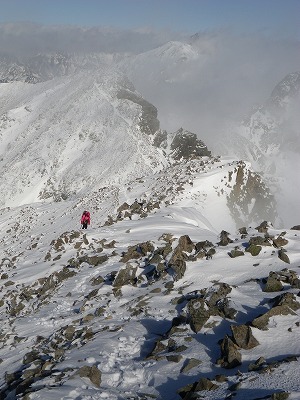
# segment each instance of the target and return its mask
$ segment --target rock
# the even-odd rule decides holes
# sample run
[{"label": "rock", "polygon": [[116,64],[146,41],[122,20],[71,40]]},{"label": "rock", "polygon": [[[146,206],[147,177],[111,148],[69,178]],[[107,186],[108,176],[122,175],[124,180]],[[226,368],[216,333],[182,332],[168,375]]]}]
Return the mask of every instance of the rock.
[{"label": "rock", "polygon": [[249,372],[254,371],[256,371],[261,370],[266,363],[266,360],[262,357],[259,358],[259,359],[254,362],[256,363],[253,363],[249,364],[248,369]]},{"label": "rock", "polygon": [[285,305],[279,305],[281,306],[276,306],[271,309],[264,314],[256,318],[252,321],[252,326],[262,330],[268,330],[267,326],[270,318],[277,315],[296,315],[296,314],[289,306]]},{"label": "rock", "polygon": [[196,333],[200,331],[210,317],[210,314],[207,308],[205,301],[201,298],[198,299],[193,299],[188,302],[187,306],[188,314],[188,318],[191,329]]},{"label": "rock", "polygon": [[193,358],[189,359],[187,359],[180,372],[183,373],[185,373],[201,364],[201,361],[197,359]]},{"label": "rock", "polygon": [[228,335],[227,334],[223,340],[222,340],[220,345],[221,349],[221,358],[216,362],[219,364],[224,368],[229,369],[234,368],[240,365],[241,365],[241,359],[242,359],[241,355],[238,350],[238,346],[234,343]]},{"label": "rock", "polygon": [[97,255],[93,256],[84,256],[79,258],[80,263],[86,262],[87,263],[95,267],[102,264],[108,260],[108,255],[102,255],[100,256]]},{"label": "rock", "polygon": [[219,386],[215,384],[210,380],[206,378],[200,378],[200,379],[196,385],[194,389],[195,392],[200,391],[207,391],[216,390]]},{"label": "rock", "polygon": [[278,393],[273,393],[270,398],[270,400],[285,400],[289,398],[290,396],[291,395],[287,392],[276,392]]},{"label": "rock", "polygon": [[136,272],[138,267],[134,266],[129,263],[127,263],[125,268],[120,269],[115,278],[113,283],[113,287],[121,287],[125,285],[132,285],[136,284]]},{"label": "rock", "polygon": [[251,327],[246,325],[240,325],[236,326],[231,324],[231,328],[233,340],[240,348],[247,349],[251,349],[259,345],[259,343],[255,338],[252,333]]},{"label": "rock", "polygon": [[33,362],[34,361],[39,359],[40,358],[39,356],[39,352],[37,350],[33,350],[30,352],[25,354],[23,358],[23,364],[28,364]]},{"label": "rock", "polygon": [[186,263],[185,261],[178,258],[175,261],[174,258],[170,264],[169,262],[169,265],[172,269],[174,272],[174,280],[177,281],[183,277],[185,273],[186,269]]},{"label": "rock", "polygon": [[217,244],[220,246],[227,246],[228,244],[233,242],[233,240],[228,237],[229,233],[223,230],[222,230],[220,234],[220,240]]},{"label": "rock", "polygon": [[250,237],[249,243],[250,245],[265,246],[270,246],[272,245],[269,237],[256,236],[251,238]]},{"label": "rock", "polygon": [[199,139],[198,139],[196,134],[180,128],[175,134],[170,147],[172,157],[176,160],[180,160],[181,158],[188,159],[198,157],[207,156],[211,156],[211,152],[207,148],[205,144]]},{"label": "rock", "polygon": [[187,253],[191,253],[195,250],[195,246],[187,234],[179,238],[178,244],[176,248],[175,248],[171,257],[169,261],[168,266],[172,268],[174,270],[175,274],[175,280],[179,280],[183,277],[186,270],[186,264],[185,260],[189,259],[188,258]]},{"label": "rock", "polygon": [[288,244],[288,240],[279,235],[278,237],[273,239],[273,243],[274,247],[279,248],[280,248]]},{"label": "rock", "polygon": [[[206,303],[209,308],[210,315],[216,315],[220,316],[224,318],[234,319],[237,312],[235,309],[229,306],[229,301],[226,296],[231,292],[232,288],[228,284],[224,283],[218,283],[213,286],[214,292],[209,291],[204,297]],[[217,291],[215,288],[218,286]]]},{"label": "rock", "polygon": [[290,308],[291,310],[296,311],[300,308],[300,304],[296,299],[294,294],[292,293],[287,292],[276,297],[272,300],[273,302],[273,307],[282,306],[286,306]]},{"label": "rock", "polygon": [[80,376],[81,377],[86,377],[90,379],[90,380],[95,386],[100,387],[101,381],[101,372],[96,365],[92,365],[94,366],[84,366],[79,369],[78,373]]},{"label": "rock", "polygon": [[167,355],[166,357],[167,361],[169,361],[177,363],[181,361],[183,357],[182,355]]},{"label": "rock", "polygon": [[245,251],[250,253],[253,256],[257,256],[260,252],[262,249],[262,247],[258,245],[256,245],[252,244],[248,246]]},{"label": "rock", "polygon": [[262,290],[265,292],[274,292],[281,291],[283,288],[283,286],[277,274],[277,273],[271,271],[268,278],[264,289]]},{"label": "rock", "polygon": [[289,229],[294,230],[300,230],[300,225],[296,225],[291,228]]},{"label": "rock", "polygon": [[195,383],[187,385],[186,386],[178,390],[177,391],[177,392],[183,400],[189,400],[196,399],[200,396],[195,395],[196,392],[203,391],[210,391],[215,390],[219,387],[208,379],[206,378],[199,378],[201,379],[197,382],[193,382]]},{"label": "rock", "polygon": [[263,233],[267,233],[268,231],[269,225],[267,221],[263,221],[259,226],[255,228],[258,232]]},{"label": "rock", "polygon": [[224,383],[224,382],[228,381],[228,377],[227,376],[222,374],[219,374],[215,376],[215,380],[220,383]]},{"label": "rock", "polygon": [[241,227],[243,228],[239,228],[239,232],[242,236],[242,238],[245,238],[248,234],[246,227]]},{"label": "rock", "polygon": [[278,258],[282,260],[284,262],[290,264],[290,262],[289,258],[286,253],[284,249],[280,249],[279,251],[278,249]]},{"label": "rock", "polygon": [[138,243],[137,245],[128,247],[128,250],[122,254],[122,258],[119,260],[124,263],[125,263],[132,259],[138,259],[147,255],[147,253],[151,253],[154,251],[154,247],[152,243],[150,242],[144,242],[142,243]]},{"label": "rock", "polygon": [[235,258],[240,256],[244,256],[244,252],[237,247],[236,247],[227,254],[232,258]]}]

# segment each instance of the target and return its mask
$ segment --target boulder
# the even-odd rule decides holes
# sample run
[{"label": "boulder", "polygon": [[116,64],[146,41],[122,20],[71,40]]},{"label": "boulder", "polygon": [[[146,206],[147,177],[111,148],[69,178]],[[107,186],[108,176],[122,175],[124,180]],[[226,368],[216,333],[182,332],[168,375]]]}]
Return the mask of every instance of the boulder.
[{"label": "boulder", "polygon": [[241,359],[242,359],[241,355],[238,350],[238,347],[227,334],[223,340],[222,340],[220,345],[221,351],[221,357],[218,361],[217,359],[217,364],[219,364],[224,368],[229,369],[234,368],[240,365],[241,365]]},{"label": "boulder", "polygon": [[222,230],[220,234],[220,240],[217,244],[220,246],[227,246],[228,244],[233,242],[233,240],[229,238],[229,233],[223,230]]},{"label": "boulder", "polygon": [[237,247],[236,247],[227,254],[232,258],[235,258],[240,256],[244,256],[244,252]]},{"label": "boulder", "polygon": [[184,235],[179,238],[178,244],[174,250],[172,255],[169,261],[168,266],[172,268],[174,270],[175,274],[175,280],[179,280],[183,277],[186,270],[186,264],[185,260],[189,259],[187,253],[191,253],[195,250],[195,246],[188,235]]},{"label": "boulder", "polygon": [[296,225],[290,228],[292,230],[300,230],[300,225]]},{"label": "boulder", "polygon": [[290,261],[288,256],[287,255],[285,250],[284,249],[280,249],[279,251],[278,249],[278,258],[282,260],[284,262],[290,264]]},{"label": "boulder", "polygon": [[280,305],[274,307],[270,310],[254,319],[252,322],[252,326],[253,326],[261,330],[268,330],[268,326],[269,320],[271,317],[279,315],[296,315],[296,314],[289,306],[285,305]]},{"label": "boulder", "polygon": [[90,380],[95,386],[100,387],[101,381],[101,372],[96,365],[92,365],[94,366],[82,366],[78,371],[79,376],[82,377],[86,377],[90,379]]},{"label": "boulder", "polygon": [[265,287],[263,290],[265,292],[274,292],[281,291],[283,288],[283,286],[279,278],[277,273],[271,271],[269,274]]},{"label": "boulder", "polygon": [[183,373],[185,373],[201,364],[201,361],[197,359],[193,358],[189,358],[191,359],[187,359],[182,368],[180,372]]},{"label": "boulder", "polygon": [[137,277],[136,276],[137,266],[134,266],[128,263],[125,268],[120,269],[115,278],[113,282],[113,285],[116,289],[125,285],[134,285],[136,282]]},{"label": "boulder", "polygon": [[234,326],[236,325],[231,325],[232,336],[233,340],[240,348],[245,349],[251,349],[259,345],[259,343],[255,338],[252,333],[251,327],[246,325],[242,325]]},{"label": "boulder", "polygon": [[260,225],[255,228],[258,232],[263,233],[267,233],[268,231],[269,225],[267,221],[263,221]]},{"label": "boulder", "polygon": [[191,329],[196,333],[198,333],[202,328],[207,321],[209,319],[210,315],[208,308],[204,300],[205,299],[200,298],[198,299],[192,299],[188,302],[187,307],[188,315],[188,319]]},{"label": "boulder", "polygon": [[246,252],[248,252],[253,256],[257,256],[260,252],[262,249],[262,247],[258,245],[251,244],[246,248]]}]

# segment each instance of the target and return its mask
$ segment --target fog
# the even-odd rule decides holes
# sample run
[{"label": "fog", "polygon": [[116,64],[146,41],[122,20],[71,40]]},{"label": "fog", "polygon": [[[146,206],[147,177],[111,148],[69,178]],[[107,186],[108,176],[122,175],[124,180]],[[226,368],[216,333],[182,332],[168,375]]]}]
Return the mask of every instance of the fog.
[{"label": "fog", "polygon": [[[265,104],[277,84],[289,73],[300,71],[300,40],[277,33],[276,38],[260,32],[249,35],[238,35],[226,30],[215,32],[199,32],[190,38],[181,32],[155,31],[148,29],[132,30],[121,30],[106,28],[90,28],[71,26],[44,26],[33,24],[1,24],[0,29],[0,53],[19,58],[29,57],[38,53],[50,52],[75,53],[83,54],[93,52],[120,53],[126,56],[125,61],[120,63],[119,68],[126,73],[142,96],[157,107],[161,128],[172,132],[182,127],[196,133],[208,146],[211,150],[222,148],[224,137],[237,129],[244,117],[250,114],[253,107]],[[277,195],[280,213],[285,223],[291,225],[300,224],[299,196],[300,178],[299,180],[300,158],[299,108],[300,104],[299,95],[283,114],[276,116],[282,125],[282,145],[274,175],[281,190]],[[232,149],[233,155],[237,149]]]},{"label": "fog", "polygon": [[5,24],[0,24],[0,52],[19,57],[30,56],[45,52],[78,53],[103,52],[114,53],[118,52],[125,53],[139,53],[159,46],[169,40],[182,37],[183,34],[165,31],[155,31],[147,29],[131,30],[120,30],[112,28],[105,28],[95,27],[89,28],[78,26],[53,26],[41,25],[33,23],[7,23]]}]

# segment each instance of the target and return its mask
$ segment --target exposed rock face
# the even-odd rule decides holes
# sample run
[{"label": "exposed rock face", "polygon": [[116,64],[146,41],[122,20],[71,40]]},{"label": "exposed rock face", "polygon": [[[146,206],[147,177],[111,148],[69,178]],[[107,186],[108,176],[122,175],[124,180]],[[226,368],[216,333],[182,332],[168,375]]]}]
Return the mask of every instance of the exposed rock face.
[{"label": "exposed rock face", "polygon": [[[276,207],[276,203],[274,197],[264,183],[259,175],[251,171],[244,162],[240,162],[235,171],[235,177],[231,174],[228,181],[232,181],[232,189],[227,198],[227,203],[233,217],[236,222],[237,226],[243,226],[246,222],[248,225],[252,221],[258,221],[262,219],[262,217],[274,222],[277,218]],[[250,214],[249,209],[251,209]]]},{"label": "exposed rock face", "polygon": [[197,138],[196,134],[192,133],[181,128],[176,132],[170,147],[172,156],[175,160],[179,160],[182,158],[186,159],[196,157],[211,156],[211,153],[203,142]]},{"label": "exposed rock face", "polygon": [[159,121],[157,117],[158,112],[156,107],[135,93],[131,91],[123,89],[118,92],[117,97],[120,99],[125,99],[137,104],[137,105],[141,106],[141,110],[142,110],[139,124],[141,131],[148,135],[154,133],[159,130],[159,125],[160,125]]},{"label": "exposed rock face", "polygon": [[187,159],[202,157],[207,156],[211,156],[211,152],[207,148],[203,141],[197,138],[196,134],[180,128],[179,130],[174,133],[169,134],[164,131],[157,131],[153,139],[153,145],[162,148],[167,151],[174,160]]},{"label": "exposed rock face", "polygon": [[271,94],[270,98],[267,103],[265,108],[270,108],[271,110],[284,107],[286,98],[296,97],[300,90],[300,72],[293,72],[285,76],[283,80],[276,85]]}]

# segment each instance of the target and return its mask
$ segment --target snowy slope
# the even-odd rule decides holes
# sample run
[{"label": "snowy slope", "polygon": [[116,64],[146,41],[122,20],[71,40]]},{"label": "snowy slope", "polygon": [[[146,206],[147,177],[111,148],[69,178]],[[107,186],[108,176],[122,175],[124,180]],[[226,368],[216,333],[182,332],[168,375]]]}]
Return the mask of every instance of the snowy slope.
[{"label": "snowy slope", "polygon": [[[93,208],[91,225],[86,232],[78,229],[80,214],[88,199],[83,196],[81,204],[71,201],[48,204],[33,204],[11,209],[2,209],[0,218],[3,235],[1,239],[1,295],[0,378],[1,398],[54,399],[145,399],[177,400],[191,396],[191,389],[207,399],[226,399],[231,393],[237,400],[270,397],[273,393],[287,392],[290,399],[300,399],[299,378],[299,303],[296,296],[299,291],[299,234],[294,230],[281,231],[265,223],[260,234],[254,227],[242,232],[230,231],[228,244],[220,243],[220,229],[215,229],[210,222],[213,212],[201,211],[197,204],[201,197],[197,195],[205,186],[208,197],[213,195],[212,182],[213,168],[210,164],[211,171],[193,177],[193,187],[177,196],[169,190],[163,193],[163,176],[158,177],[157,196],[164,194],[171,204],[156,203],[150,198],[140,207],[133,198],[143,199],[145,185],[150,189],[147,179],[120,194],[120,200],[128,201],[114,221],[106,223],[107,207],[113,197],[112,190],[104,191],[94,198],[87,203]],[[230,325],[238,326],[250,323],[252,334],[259,344],[248,349],[235,345],[241,357],[241,362],[229,367],[221,359],[220,340],[232,335]],[[271,299],[289,294],[295,299],[281,311],[271,314],[265,326],[255,325],[255,317],[274,309]],[[203,299],[209,312],[201,329],[195,328],[189,319],[192,306]],[[282,284],[273,291],[265,291],[267,277],[277,272]],[[258,255],[244,251],[250,241],[259,238],[264,242]],[[289,263],[279,259],[279,245],[285,248]],[[192,240],[179,250],[180,238],[186,235]],[[228,253],[238,250],[243,253],[243,257],[231,258]],[[215,387],[204,392],[201,379]],[[211,259],[202,254],[205,249],[211,251]]]},{"label": "snowy slope", "polygon": [[100,182],[103,186],[108,182],[122,182],[125,177],[141,175],[152,172],[161,167],[161,155],[158,149],[150,145],[146,135],[142,134],[148,121],[143,123],[143,111],[141,105],[116,95],[123,89],[138,96],[121,76],[110,71],[100,70],[95,74],[86,73],[78,74],[33,85],[17,82],[2,84],[0,97],[1,113],[0,135],[1,141],[1,174],[6,179],[0,183],[1,193],[0,205],[16,205],[49,198],[53,199],[66,198],[84,188],[86,192]]}]

